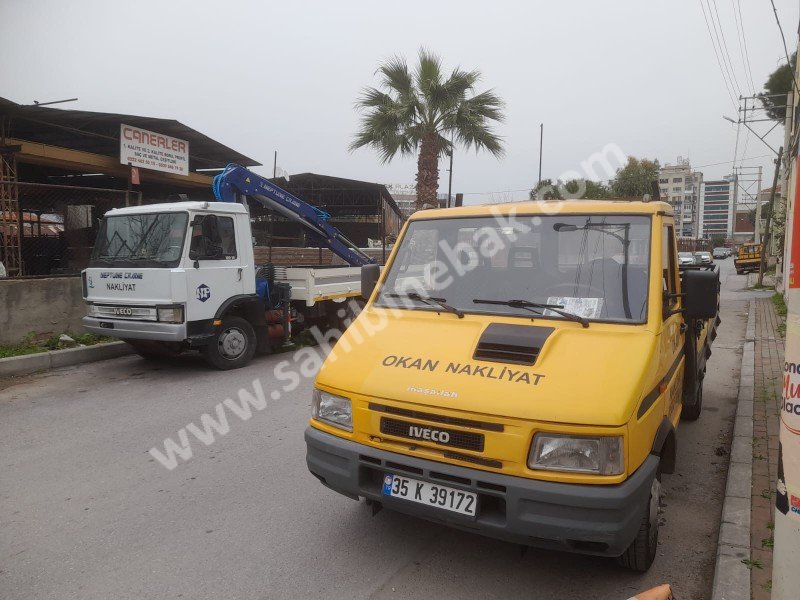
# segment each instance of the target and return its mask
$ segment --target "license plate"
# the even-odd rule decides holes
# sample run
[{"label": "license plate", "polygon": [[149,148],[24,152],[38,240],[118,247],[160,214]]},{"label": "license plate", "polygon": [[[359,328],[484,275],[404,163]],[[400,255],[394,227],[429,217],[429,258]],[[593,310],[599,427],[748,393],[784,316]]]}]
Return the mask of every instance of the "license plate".
[{"label": "license plate", "polygon": [[456,489],[450,487],[417,480],[388,473],[384,476],[383,495],[402,499],[474,517],[477,513],[477,494]]}]

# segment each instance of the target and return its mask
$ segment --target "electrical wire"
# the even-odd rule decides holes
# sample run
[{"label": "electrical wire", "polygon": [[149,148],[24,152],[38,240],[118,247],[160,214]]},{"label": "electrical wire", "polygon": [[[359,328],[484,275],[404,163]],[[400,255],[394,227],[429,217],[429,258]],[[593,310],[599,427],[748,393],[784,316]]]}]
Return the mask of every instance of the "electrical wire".
[{"label": "electrical wire", "polygon": [[723,67],[711,29],[708,18],[705,11],[705,7],[702,0],[699,0],[701,8],[712,45],[720,72],[728,94],[733,105],[736,110],[739,108],[735,99],[735,95],[731,90],[725,71]]},{"label": "electrical wire", "polygon": [[740,53],[742,56],[742,61],[745,68],[745,75],[749,82],[751,93],[755,96],[755,87],[749,57],[744,29],[744,23],[741,11],[741,0],[731,0],[732,5],[737,28],[737,38],[739,42]]},{"label": "electrical wire", "polygon": [[712,20],[712,24],[715,24],[715,32],[718,25],[719,33],[722,41],[721,50],[724,46],[723,58],[727,58],[727,65],[729,65],[729,72],[735,85],[736,90],[739,92],[739,96],[742,96],[741,87],[736,76],[735,71],[728,47],[718,10],[716,0],[710,0],[713,2],[714,12],[716,15],[716,25],[715,22],[714,17],[711,13],[709,4],[709,14]]}]

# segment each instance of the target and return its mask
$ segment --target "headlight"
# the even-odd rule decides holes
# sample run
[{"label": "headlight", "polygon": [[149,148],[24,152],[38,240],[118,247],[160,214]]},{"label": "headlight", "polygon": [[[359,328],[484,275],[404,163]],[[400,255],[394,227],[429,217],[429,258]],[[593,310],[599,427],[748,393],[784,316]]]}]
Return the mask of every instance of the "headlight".
[{"label": "headlight", "polygon": [[168,307],[157,307],[158,322],[175,323],[183,323],[183,306],[170,306]]},{"label": "headlight", "polygon": [[352,407],[350,399],[325,392],[318,389],[314,389],[312,407],[312,414],[313,418],[323,421],[337,427],[348,431],[352,431]]},{"label": "headlight", "polygon": [[88,311],[87,315],[93,317],[99,317],[99,311],[97,306],[93,304],[89,304],[88,307]]},{"label": "headlight", "polygon": [[602,475],[616,475],[624,473],[623,440],[622,436],[606,436],[584,437],[537,433],[534,437],[528,460],[528,466],[532,469],[590,473]]}]

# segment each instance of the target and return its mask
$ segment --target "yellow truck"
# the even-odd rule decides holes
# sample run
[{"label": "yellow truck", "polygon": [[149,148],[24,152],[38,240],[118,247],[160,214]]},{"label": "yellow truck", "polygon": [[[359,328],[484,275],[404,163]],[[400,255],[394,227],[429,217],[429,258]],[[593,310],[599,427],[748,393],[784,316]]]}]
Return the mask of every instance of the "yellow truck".
[{"label": "yellow truck", "polygon": [[415,212],[406,225],[383,271],[375,265],[362,267],[362,293],[369,301],[329,354],[315,381],[311,419],[305,433],[308,469],[326,486],[346,496],[450,526],[520,544],[617,558],[623,566],[644,572],[656,557],[661,476],[674,472],[680,420],[700,417],[705,367],[718,324],[719,273],[714,266],[679,269],[672,208],[667,203],[632,201],[548,201]]},{"label": "yellow truck", "polygon": [[738,250],[734,259],[734,263],[737,274],[743,274],[747,272],[756,271],[760,269],[763,248],[762,244],[747,243],[741,245]]}]

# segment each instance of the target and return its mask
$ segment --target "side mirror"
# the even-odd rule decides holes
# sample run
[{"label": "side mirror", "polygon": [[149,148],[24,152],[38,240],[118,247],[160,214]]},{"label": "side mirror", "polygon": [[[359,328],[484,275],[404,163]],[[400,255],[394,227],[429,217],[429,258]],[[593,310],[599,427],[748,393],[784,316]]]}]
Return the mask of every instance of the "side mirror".
[{"label": "side mirror", "polygon": [[696,319],[703,320],[712,318],[717,314],[719,279],[717,272],[708,270],[687,270],[683,272],[682,279],[683,304],[684,314],[687,319]]},{"label": "side mirror", "polygon": [[361,267],[361,297],[368,300],[374,290],[380,277],[381,269],[379,264],[368,264]]}]

